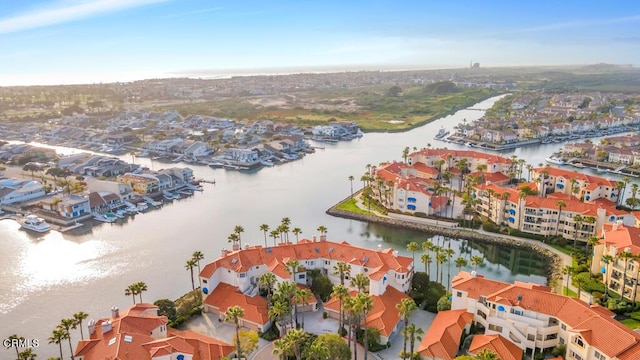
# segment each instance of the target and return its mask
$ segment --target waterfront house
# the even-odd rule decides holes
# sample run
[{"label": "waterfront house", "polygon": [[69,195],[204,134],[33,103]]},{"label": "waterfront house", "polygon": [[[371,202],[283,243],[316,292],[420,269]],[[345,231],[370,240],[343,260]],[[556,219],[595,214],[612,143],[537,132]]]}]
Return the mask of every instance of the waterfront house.
[{"label": "waterfront house", "polygon": [[224,159],[225,158],[234,165],[243,166],[256,166],[259,162],[259,155],[257,150],[252,149],[230,148],[225,151]]},{"label": "waterfront house", "polygon": [[137,360],[167,360],[171,359],[194,360],[220,360],[231,353],[235,347],[224,342],[189,330],[183,331],[167,327],[167,317],[158,315],[158,307],[152,304],[144,303],[138,303],[120,314],[118,307],[111,307],[111,317],[88,321],[88,339],[79,341],[74,352],[74,359],[80,360],[128,359]]},{"label": "waterfront house", "polygon": [[183,152],[184,155],[187,156],[194,158],[196,157],[208,155],[210,151],[209,145],[201,141],[196,141],[191,144],[187,146],[187,147]]},{"label": "waterfront house", "polygon": [[171,185],[174,189],[185,185],[194,181],[193,169],[186,167],[182,168],[174,167],[171,168],[165,169],[158,171],[158,174],[163,174],[171,176]]},{"label": "waterfront house", "polygon": [[[205,311],[223,316],[229,305],[240,304],[249,308],[243,320],[243,326],[263,331],[271,324],[267,312],[266,300],[258,295],[257,283],[260,276],[267,272],[273,273],[276,277],[277,282],[294,281],[301,285],[308,285],[307,270],[318,269],[335,284],[341,283],[339,276],[333,273],[333,267],[339,262],[345,262],[351,266],[350,277],[364,273],[370,280],[368,291],[372,296],[375,311],[370,312],[367,319],[368,325],[377,327],[386,340],[397,333],[400,319],[394,304],[407,296],[405,292],[409,290],[412,275],[414,270],[411,258],[402,256],[392,249],[374,250],[354,246],[344,242],[338,243],[326,241],[324,235],[317,241],[313,240],[302,240],[297,244],[287,243],[272,247],[250,246],[232,251],[223,250],[222,256],[203,267],[199,275],[203,293]],[[337,318],[340,314],[333,299],[324,304],[329,316]],[[290,273],[285,264],[290,259],[299,260],[300,266],[294,274]],[[315,305],[306,310],[299,306],[300,311],[315,310]],[[349,287],[349,275],[344,284]]]},{"label": "waterfront house", "polygon": [[104,191],[96,192],[95,191],[88,194],[90,210],[92,212],[103,213],[121,207],[123,203],[120,197],[116,194],[112,192],[108,191]]},{"label": "waterfront house", "polygon": [[45,195],[44,187],[40,182],[31,180],[3,179],[0,182],[0,205],[5,205],[23,202],[41,197]]},{"label": "waterfront house", "polygon": [[470,331],[470,326],[472,322],[473,315],[462,309],[458,310],[439,311],[433,321],[416,350],[424,360],[451,360],[455,358],[460,347],[460,343],[463,339],[462,336]]},{"label": "waterfront house", "polygon": [[152,141],[143,145],[143,148],[151,153],[167,154],[172,153],[172,149],[177,146],[182,144],[185,141],[181,138],[175,138],[173,139],[160,140]]},{"label": "waterfront house", "polygon": [[155,192],[159,190],[159,182],[156,176],[145,174],[139,174],[127,173],[117,177],[117,181],[124,184],[130,185],[135,192],[139,194],[147,194]]},{"label": "waterfront house", "polygon": [[[463,310],[472,315],[477,329],[483,329],[485,335],[499,335],[531,356],[536,352],[549,351],[559,345],[566,345],[566,358],[574,360],[599,359],[634,359],[640,357],[640,335],[614,319],[614,313],[598,305],[590,305],[578,299],[552,293],[551,288],[531,283],[524,283],[517,281],[513,284],[487,279],[477,274],[462,271],[452,280],[452,310]],[[425,337],[429,337],[433,325]]]},{"label": "waterfront house", "polygon": [[633,164],[635,158],[633,150],[628,148],[617,148],[617,149],[609,151],[607,161],[611,163],[616,163],[620,164],[629,165]]},{"label": "waterfront house", "polygon": [[55,210],[62,216],[68,219],[78,218],[91,212],[90,205],[89,197],[70,194],[68,194],[62,197],[61,197],[59,202],[57,202]]},{"label": "waterfront house", "polygon": [[89,183],[90,190],[96,192],[109,192],[117,195],[120,199],[120,201],[125,201],[130,199],[135,196],[135,193],[130,185],[128,184],[118,182],[102,180],[96,180]]}]

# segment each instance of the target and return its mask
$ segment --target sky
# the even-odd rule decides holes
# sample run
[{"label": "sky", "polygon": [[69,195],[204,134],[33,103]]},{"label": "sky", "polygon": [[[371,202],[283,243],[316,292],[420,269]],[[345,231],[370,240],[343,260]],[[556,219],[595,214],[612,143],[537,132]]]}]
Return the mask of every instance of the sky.
[{"label": "sky", "polygon": [[460,68],[477,61],[484,67],[534,65],[554,65],[606,63],[639,65],[640,59],[640,1],[577,1],[525,0],[521,1],[359,0],[98,0],[3,0],[0,4],[0,86],[107,82],[178,76],[205,77],[220,77],[232,74],[277,73],[322,71]]}]

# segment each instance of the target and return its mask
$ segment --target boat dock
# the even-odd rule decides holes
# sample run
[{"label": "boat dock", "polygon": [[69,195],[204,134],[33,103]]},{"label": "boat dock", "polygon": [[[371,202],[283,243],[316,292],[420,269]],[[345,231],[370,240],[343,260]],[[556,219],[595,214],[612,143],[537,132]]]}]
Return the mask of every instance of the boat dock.
[{"label": "boat dock", "polygon": [[62,233],[78,228],[83,226],[85,225],[81,223],[77,223],[75,224],[70,226],[64,227],[59,228],[58,231]]}]

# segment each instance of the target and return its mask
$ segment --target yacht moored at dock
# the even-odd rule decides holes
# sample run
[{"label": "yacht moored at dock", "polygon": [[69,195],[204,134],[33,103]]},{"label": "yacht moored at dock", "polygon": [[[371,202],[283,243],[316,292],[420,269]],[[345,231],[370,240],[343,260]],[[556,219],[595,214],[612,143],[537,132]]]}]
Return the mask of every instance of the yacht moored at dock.
[{"label": "yacht moored at dock", "polygon": [[36,232],[41,233],[47,232],[47,231],[51,230],[51,225],[47,223],[44,219],[38,217],[38,216],[31,214],[33,215],[27,215],[21,225],[22,228]]},{"label": "yacht moored at dock", "polygon": [[555,156],[550,156],[545,159],[546,162],[559,165],[564,165],[565,163],[561,158],[553,157]]}]

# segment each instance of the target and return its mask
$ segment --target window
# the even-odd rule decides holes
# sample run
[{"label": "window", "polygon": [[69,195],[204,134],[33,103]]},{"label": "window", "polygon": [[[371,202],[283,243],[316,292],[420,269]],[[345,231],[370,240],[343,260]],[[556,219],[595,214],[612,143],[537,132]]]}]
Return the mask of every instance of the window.
[{"label": "window", "polygon": [[559,338],[559,343],[564,345],[565,343],[565,342],[564,338],[560,337],[562,338]]},{"label": "window", "polygon": [[315,263],[315,261],[312,260],[307,263],[311,266],[313,266]]},{"label": "window", "polygon": [[527,336],[527,340],[530,341],[534,341],[535,337],[533,334],[528,334]]},{"label": "window", "polygon": [[298,279],[305,279],[306,275],[307,274],[302,273],[298,275]]},{"label": "window", "polygon": [[582,360],[582,357],[578,354],[573,351],[570,351],[570,356],[577,360]]},{"label": "window", "polygon": [[205,279],[204,279],[201,281],[205,284],[207,284],[207,280]]},{"label": "window", "polygon": [[462,297],[462,293],[458,291],[457,293],[456,291],[456,297]]},{"label": "window", "polygon": [[240,273],[239,276],[241,278],[245,278],[246,277],[246,273]]},{"label": "window", "polygon": [[325,265],[330,265],[330,261],[329,260],[325,260],[324,264],[325,262]]},{"label": "window", "polygon": [[518,315],[523,315],[523,311],[522,310],[514,309],[516,308],[511,308],[510,312],[513,314]]},{"label": "window", "polygon": [[493,324],[489,324],[489,330],[502,333],[502,328],[503,327],[499,326]]},{"label": "window", "polygon": [[562,330],[566,330],[566,325],[564,324],[562,324],[561,327]]},{"label": "window", "polygon": [[583,348],[584,348],[584,343],[582,339],[580,338],[582,337],[577,336],[576,338],[575,336],[574,343]]}]

